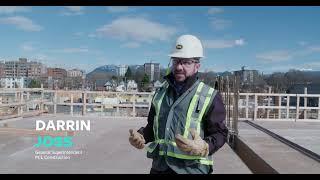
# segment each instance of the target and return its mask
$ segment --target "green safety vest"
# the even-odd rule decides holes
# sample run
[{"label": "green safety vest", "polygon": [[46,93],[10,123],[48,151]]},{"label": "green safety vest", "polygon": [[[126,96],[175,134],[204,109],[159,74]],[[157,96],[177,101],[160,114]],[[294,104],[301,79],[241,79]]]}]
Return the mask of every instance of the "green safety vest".
[{"label": "green safety vest", "polygon": [[[171,106],[164,100],[168,95],[167,90],[169,85],[166,81],[164,84],[155,94],[152,101],[153,105],[155,109],[155,114],[154,118],[153,129],[155,139],[147,148],[148,154],[154,154],[162,156],[168,156],[172,157],[177,158],[181,161],[186,160],[206,165],[213,165],[212,156],[203,157],[191,155],[180,150],[177,146],[175,142],[175,134],[180,133],[184,138],[192,139],[192,137],[188,130],[193,127],[203,140],[204,138],[204,133],[201,121],[209,106],[212,102],[217,91],[200,81],[196,81],[192,87],[191,87],[178,98]],[[159,134],[159,122],[166,119],[167,119],[165,130],[165,134]],[[159,144],[159,151],[154,153],[154,151]]]}]

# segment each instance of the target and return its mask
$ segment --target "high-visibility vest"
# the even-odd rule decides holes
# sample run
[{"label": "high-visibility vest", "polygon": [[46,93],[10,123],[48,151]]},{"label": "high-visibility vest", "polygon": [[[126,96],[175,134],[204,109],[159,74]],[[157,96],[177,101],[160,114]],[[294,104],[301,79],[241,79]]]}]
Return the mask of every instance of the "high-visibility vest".
[{"label": "high-visibility vest", "polygon": [[[154,122],[153,124],[154,140],[147,148],[148,154],[159,153],[157,155],[174,157],[180,160],[187,160],[206,165],[213,165],[212,156],[202,157],[189,154],[180,150],[175,143],[175,134],[180,133],[184,138],[192,139],[190,132],[190,128],[196,129],[197,134],[204,140],[204,135],[202,119],[204,115],[207,111],[209,106],[212,102],[217,92],[217,91],[200,81],[197,81],[185,92],[171,105],[167,102],[168,95],[167,90],[169,85],[166,81],[161,88],[156,91],[152,101],[155,111]],[[159,122],[167,119],[164,134],[159,134]],[[154,153],[154,151],[159,144],[159,151]]]}]

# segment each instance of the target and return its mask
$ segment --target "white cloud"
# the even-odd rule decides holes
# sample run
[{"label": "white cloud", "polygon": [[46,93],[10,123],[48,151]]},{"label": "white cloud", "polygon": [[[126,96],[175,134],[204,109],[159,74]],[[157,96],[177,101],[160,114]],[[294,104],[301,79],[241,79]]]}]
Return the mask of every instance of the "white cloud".
[{"label": "white cloud", "polygon": [[74,35],[80,37],[78,36],[83,36],[85,34],[82,32],[78,32],[74,33]]},{"label": "white cloud", "polygon": [[297,70],[304,71],[313,71],[313,69],[304,68],[301,68]]},{"label": "white cloud", "polygon": [[66,48],[62,50],[62,52],[67,53],[79,53],[84,52],[88,52],[90,51],[86,48]]},{"label": "white cloud", "polygon": [[66,10],[61,14],[64,15],[70,16],[75,15],[81,15],[85,12],[83,11],[84,9],[84,8],[80,6],[65,6]]},{"label": "white cloud", "polygon": [[304,46],[304,48],[302,49],[297,50],[292,53],[292,55],[297,56],[306,56],[310,54],[320,52],[320,46],[312,45],[314,46]]},{"label": "white cloud", "polygon": [[39,53],[37,54],[35,54],[34,58],[38,60],[45,61],[44,63],[48,60],[50,59],[48,55]]},{"label": "white cloud", "polygon": [[216,49],[231,48],[237,46],[243,46],[245,44],[245,40],[241,38],[240,39],[232,40],[204,40],[203,43],[204,47],[210,49]]},{"label": "white cloud", "polygon": [[82,9],[82,7],[80,6],[66,6],[67,9],[73,12],[80,12]]},{"label": "white cloud", "polygon": [[297,43],[301,46],[305,46],[309,43],[305,41],[301,41]]},{"label": "white cloud", "polygon": [[212,15],[217,14],[224,12],[225,11],[221,8],[213,7],[208,9],[208,14]]},{"label": "white cloud", "polygon": [[107,7],[107,11],[111,13],[119,13],[128,12],[129,11],[129,7],[127,6],[109,6],[111,7]]},{"label": "white cloud", "polygon": [[241,46],[245,44],[244,38],[243,40],[242,38],[240,39],[235,40],[235,45],[237,45]]},{"label": "white cloud", "polygon": [[28,12],[32,9],[29,7],[24,7],[20,6],[22,7],[16,6],[0,6],[0,14],[11,14],[21,12]]},{"label": "white cloud", "polygon": [[218,18],[212,18],[211,22],[210,23],[213,28],[217,30],[223,30],[231,26],[232,25],[232,21],[231,20],[227,20]]},{"label": "white cloud", "polygon": [[166,55],[170,53],[166,52],[162,52],[161,50],[156,50],[154,51],[148,51],[143,53],[144,56],[154,57],[155,56],[161,56],[165,55],[166,57],[169,57],[167,56]]},{"label": "white cloud", "polygon": [[284,65],[270,66],[266,67],[266,66],[261,67],[264,69],[264,72],[269,72],[267,73],[274,72],[286,72],[291,69],[297,69],[297,66],[292,65],[288,64],[289,65]]},{"label": "white cloud", "polygon": [[98,36],[97,35],[93,33],[92,33],[88,34],[89,39],[90,38],[94,38]]},{"label": "white cloud", "polygon": [[169,40],[176,32],[176,28],[172,27],[162,24],[148,20],[148,19],[136,17],[123,17],[115,20],[110,23],[103,26],[97,30],[98,34],[105,36],[117,38],[123,40],[132,40],[140,42],[152,42],[156,40],[162,40],[160,41]]},{"label": "white cloud", "polygon": [[11,16],[13,17],[0,18],[0,24],[7,24],[14,25],[19,29],[21,29],[27,31],[40,31],[44,28],[39,25],[35,23],[30,19],[22,16]]},{"label": "white cloud", "polygon": [[49,52],[60,53],[85,53],[89,52],[89,49],[87,48],[63,48],[65,49],[60,49],[52,50]]},{"label": "white cloud", "polygon": [[283,50],[281,51],[272,51],[258,54],[256,57],[257,58],[261,61],[265,63],[269,63],[285,61],[290,60],[292,57],[293,59],[293,54],[287,51]]},{"label": "white cloud", "polygon": [[272,66],[268,67],[267,71],[275,72],[278,71],[285,72],[291,69],[293,69],[303,71],[316,71],[320,70],[320,62],[308,62],[310,63],[298,64],[290,64],[282,65]]},{"label": "white cloud", "polygon": [[[320,46],[315,45],[311,46],[305,46],[306,44],[302,47],[304,48],[300,48],[297,50],[277,50],[261,53],[255,56],[262,62],[265,63],[272,63],[286,61],[290,60],[294,58],[299,57],[300,59],[303,58],[303,57],[311,54],[320,52]],[[310,67],[305,67],[303,68],[307,69]],[[299,67],[295,68],[297,69],[301,68]],[[311,64],[314,65],[314,64],[315,63]],[[300,65],[303,66],[305,65]]]},{"label": "white cloud", "polygon": [[216,72],[231,71],[232,69],[233,68],[228,65],[224,65],[212,64],[214,65],[205,64],[203,63],[200,67],[200,71],[203,72]]},{"label": "white cloud", "polygon": [[307,48],[309,49],[307,50],[310,50],[312,52],[320,52],[320,46],[311,46]]},{"label": "white cloud", "polygon": [[33,43],[26,42],[28,43],[25,43],[21,45],[21,49],[24,51],[34,51],[35,50],[35,46],[34,48]]},{"label": "white cloud", "polygon": [[189,28],[186,23],[186,19],[185,17],[186,15],[180,12],[171,12],[173,13],[169,13],[168,12],[167,17],[173,24],[172,24],[175,28],[179,30],[179,34],[188,34],[188,32],[190,32]]},{"label": "white cloud", "polygon": [[126,43],[120,46],[122,47],[133,48],[137,48],[141,46],[140,43],[134,42],[130,42]]},{"label": "white cloud", "polygon": [[320,61],[315,61],[317,62],[311,62],[303,64],[302,67],[306,69],[315,70],[320,70]]}]

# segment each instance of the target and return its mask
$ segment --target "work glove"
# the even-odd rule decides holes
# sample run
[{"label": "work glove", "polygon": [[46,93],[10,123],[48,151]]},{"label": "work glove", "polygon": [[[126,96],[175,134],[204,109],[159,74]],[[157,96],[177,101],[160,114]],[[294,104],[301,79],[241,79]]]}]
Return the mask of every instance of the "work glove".
[{"label": "work glove", "polygon": [[208,156],[209,152],[209,145],[205,142],[207,141],[202,140],[200,136],[196,133],[195,129],[190,129],[190,133],[192,137],[192,140],[184,138],[182,135],[178,134],[175,137],[175,141],[177,145],[177,146],[181,151],[189,153],[191,155],[199,156],[204,157]]},{"label": "work glove", "polygon": [[145,140],[142,134],[138,133],[139,132],[132,130],[134,129],[129,129],[130,137],[129,135],[129,140],[130,144],[138,149],[140,149],[144,148],[145,144]]}]

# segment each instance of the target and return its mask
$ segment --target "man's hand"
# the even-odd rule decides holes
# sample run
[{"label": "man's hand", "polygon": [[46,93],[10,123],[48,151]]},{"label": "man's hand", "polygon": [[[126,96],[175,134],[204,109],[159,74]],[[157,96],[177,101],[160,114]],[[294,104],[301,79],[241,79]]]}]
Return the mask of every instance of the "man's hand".
[{"label": "man's hand", "polygon": [[190,129],[191,137],[192,135],[192,140],[184,138],[184,137],[179,134],[178,133],[175,137],[175,141],[177,145],[178,148],[182,151],[187,152],[191,155],[201,156],[204,157],[208,156],[209,152],[209,145],[203,140],[201,138],[196,132],[195,129]]},{"label": "man's hand", "polygon": [[143,149],[145,145],[143,144],[145,144],[145,140],[142,134],[138,133],[139,132],[132,130],[134,129],[129,129],[130,137],[129,135],[129,140],[130,144],[138,149]]}]

